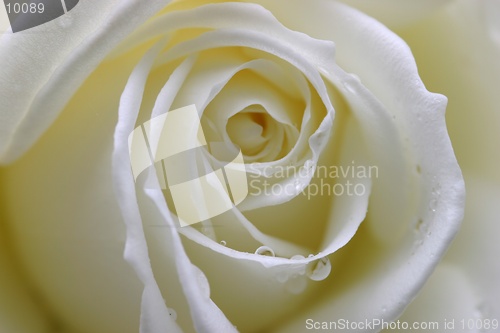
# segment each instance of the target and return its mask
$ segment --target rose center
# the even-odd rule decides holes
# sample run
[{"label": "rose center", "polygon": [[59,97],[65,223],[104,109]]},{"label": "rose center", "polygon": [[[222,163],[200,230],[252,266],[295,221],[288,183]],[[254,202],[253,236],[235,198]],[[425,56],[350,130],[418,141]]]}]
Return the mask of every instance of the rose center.
[{"label": "rose center", "polygon": [[274,123],[262,106],[252,105],[231,117],[228,121],[226,128],[228,134],[233,143],[240,147],[244,155],[251,156],[255,155],[260,152],[269,140],[271,131],[269,130],[273,127]]}]

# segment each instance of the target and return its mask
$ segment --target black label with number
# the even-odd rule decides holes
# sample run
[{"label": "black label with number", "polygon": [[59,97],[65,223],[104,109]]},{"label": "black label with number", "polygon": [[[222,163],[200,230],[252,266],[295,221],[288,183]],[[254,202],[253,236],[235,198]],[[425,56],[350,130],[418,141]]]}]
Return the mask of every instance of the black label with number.
[{"label": "black label with number", "polygon": [[17,32],[32,28],[55,19],[63,15],[76,6],[79,0],[4,0],[4,3],[13,32]]}]

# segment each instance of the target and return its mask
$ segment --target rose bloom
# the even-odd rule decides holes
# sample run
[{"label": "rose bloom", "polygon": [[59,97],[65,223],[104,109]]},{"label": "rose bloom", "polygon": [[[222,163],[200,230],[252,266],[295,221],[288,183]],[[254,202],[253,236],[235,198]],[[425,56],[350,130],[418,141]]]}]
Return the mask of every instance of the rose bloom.
[{"label": "rose bloom", "polygon": [[[300,332],[349,321],[353,331],[378,331],[389,328],[373,324],[398,320],[412,324],[437,321],[439,333],[453,320],[454,330],[493,329],[500,318],[500,270],[496,237],[500,187],[498,146],[500,119],[498,93],[499,4],[493,1],[393,1],[265,0],[241,2],[184,0],[176,1],[87,1],[81,2],[67,14],[45,24],[19,33],[4,32],[0,39],[0,296],[0,332],[108,333],[113,332]],[[242,203],[204,222],[180,227],[171,191],[162,188],[160,176],[151,168],[136,180],[132,172],[128,136],[136,127],[164,113],[191,105],[196,106],[207,142],[223,141],[230,152],[242,150],[250,193]],[[448,254],[444,254],[459,229]]]}]

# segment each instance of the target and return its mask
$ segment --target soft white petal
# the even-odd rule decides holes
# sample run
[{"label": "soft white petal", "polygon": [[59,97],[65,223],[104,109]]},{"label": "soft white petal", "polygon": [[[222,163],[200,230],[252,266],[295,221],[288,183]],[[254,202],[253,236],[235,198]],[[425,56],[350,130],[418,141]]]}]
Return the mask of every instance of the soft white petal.
[{"label": "soft white petal", "polygon": [[4,33],[8,32],[10,29],[10,23],[8,17],[7,11],[5,7],[0,7],[0,36]]},{"label": "soft white petal", "polygon": [[[412,331],[421,332],[430,332],[439,333],[447,330],[455,332],[481,332],[477,329],[468,329],[469,319],[476,325],[476,320],[482,320],[478,313],[479,300],[472,284],[461,267],[443,262],[438,266],[417,297],[409,306],[398,320],[407,322],[410,326],[417,324],[419,329],[415,329]],[[423,325],[429,325],[425,329]],[[391,330],[384,330],[385,333]]]},{"label": "soft white petal", "polygon": [[[465,325],[469,325],[471,319],[472,329],[478,322],[483,323],[487,320],[499,319],[500,313],[500,290],[497,285],[500,280],[500,268],[498,264],[498,255],[500,248],[497,237],[500,231],[499,218],[500,187],[491,183],[472,173],[465,173],[467,188],[467,197],[464,221],[461,229],[451,246],[445,257],[417,297],[404,312],[400,319],[410,322],[419,321],[436,321],[442,324],[446,320],[455,322],[455,332],[465,331],[480,332],[480,329],[462,330],[461,320],[465,320]],[[441,327],[433,332],[443,332],[443,325]]]},{"label": "soft white petal", "polygon": [[[112,2],[111,1],[83,1],[67,14],[48,23],[20,33],[4,33],[0,39],[0,97],[2,104],[0,111],[0,162],[3,164],[11,162],[26,152],[48,127],[52,124],[68,101],[85,79],[98,65],[113,48],[123,38],[169,2],[168,0],[159,0],[146,3],[129,0]],[[71,23],[61,27],[61,19]]]},{"label": "soft white petal", "polygon": [[[357,74],[361,79],[361,83],[355,78],[347,78],[340,70],[336,73],[353,91],[344,90],[355,115],[361,111],[359,120],[365,130],[369,127],[366,116],[379,116],[373,124],[381,131],[378,137],[367,132],[373,147],[382,147],[387,128],[398,143],[386,143],[396,149],[390,152],[378,148],[372,156],[376,164],[380,164],[380,174],[392,170],[378,154],[382,153],[400,166],[395,176],[405,181],[397,186],[397,180],[379,177],[373,184],[373,196],[386,195],[386,211],[371,212],[377,205],[370,206],[364,232],[358,237],[360,231],[339,255],[339,262],[347,263],[342,259],[358,244],[360,257],[352,256],[348,262],[369,263],[376,265],[352,270],[351,274],[358,276],[357,283],[349,288],[339,282],[331,291],[337,295],[327,302],[330,313],[335,313],[336,318],[369,318],[373,317],[394,318],[413,297],[430,274],[437,261],[458,229],[463,210],[464,190],[460,172],[451,148],[444,121],[444,109],[446,100],[441,96],[429,93],[419,78],[413,58],[404,42],[378,22],[352,9],[331,1],[319,1],[312,3],[298,0],[286,2],[288,11],[279,10],[285,4],[280,1],[258,1],[272,10],[287,27],[303,31],[317,38],[328,39],[336,42],[337,60],[342,69]],[[356,238],[367,237],[366,243],[374,242],[374,251],[363,260],[360,253],[370,251],[369,245],[361,246]],[[394,205],[388,197],[395,198],[401,194],[405,199],[404,206]],[[370,233],[389,247],[376,250],[376,243]],[[376,194],[377,186],[385,184],[389,192]],[[368,292],[373,302],[367,303],[362,301]],[[396,230],[400,235],[400,240],[390,239]],[[350,273],[343,271],[339,279],[345,278]],[[368,270],[363,276],[359,271]]]},{"label": "soft white petal", "polygon": [[[212,300],[210,296],[206,280],[204,273],[194,266],[191,262],[185,251],[173,219],[173,215],[167,208],[163,194],[160,189],[155,190],[151,189],[144,190],[157,208],[155,222],[162,221],[162,230],[155,232],[155,242],[161,244],[162,251],[160,259],[174,254],[179,279],[189,305],[193,324],[197,332],[238,332],[225,315]],[[160,266],[159,271],[165,270],[165,266]],[[161,260],[159,265],[163,265],[163,260]]]},{"label": "soft white petal", "polygon": [[102,65],[89,77],[72,99],[56,122],[28,153],[17,162],[0,170],[2,192],[9,194],[2,197],[2,215],[9,231],[8,237],[12,243],[17,260],[42,301],[52,313],[56,313],[60,325],[69,331],[104,333],[117,332],[138,333],[141,295],[143,287],[132,268],[123,258],[125,239],[125,228],[112,186],[111,157],[113,146],[113,130],[116,125],[119,99],[130,73],[142,56],[141,51]]},{"label": "soft white petal", "polygon": [[[267,64],[262,60],[257,60],[239,65],[224,64],[220,66],[210,66],[205,69],[206,63],[192,69],[194,58],[188,58],[176,69],[160,92],[156,100],[152,116],[156,116],[168,110],[173,102],[173,92],[177,91],[179,95],[175,97],[177,105],[184,105],[198,100],[190,97],[194,95],[199,98],[198,104],[207,105],[217,92],[219,92],[234,73],[247,68],[259,70],[261,64]],[[298,253],[310,253],[300,247],[277,238],[268,236],[262,233],[235,208],[232,213],[227,213],[226,217],[212,219],[211,224],[219,227],[228,226],[231,230],[231,234],[238,234],[238,248],[243,249],[249,241],[242,238],[244,234],[252,240],[252,248],[256,248],[260,244],[266,244],[273,247],[277,252],[291,256]],[[203,244],[213,242],[190,227],[181,229],[181,232],[195,239]],[[224,118],[226,107],[216,104],[210,106],[215,110],[213,117]],[[217,234],[217,238],[224,237],[225,228],[221,228],[222,232]],[[284,108],[283,113],[285,117],[288,110]],[[239,101],[245,103],[243,96]],[[227,216],[231,216],[228,222]],[[188,75],[189,70],[193,72]],[[266,102],[261,102],[266,106]]]},{"label": "soft white petal", "polygon": [[[125,257],[132,265],[145,285],[142,304],[141,323],[141,332],[179,331],[178,327],[169,315],[156,281],[150,263],[140,210],[137,202],[134,179],[131,170],[128,166],[129,159],[128,148],[128,136],[134,128],[141,104],[148,75],[155,59],[164,43],[158,43],[144,58],[133,72],[123,93],[120,104],[120,115],[115,134],[115,148],[113,159],[114,180],[119,202],[123,213],[123,217],[127,225],[127,241],[125,251]],[[203,273],[195,270],[185,252],[161,190],[145,189],[145,193],[151,198],[158,210],[157,216],[153,221],[163,220],[167,224],[163,225],[169,233],[161,241],[165,250],[164,254],[173,254],[180,282],[190,307],[193,324],[198,332],[235,331],[232,324],[226,319],[224,315],[209,298],[200,297],[204,291],[198,280]],[[147,210],[148,216],[155,213]]]},{"label": "soft white petal", "polygon": [[500,248],[498,237],[500,230],[500,185],[492,183],[489,179],[471,172],[466,171],[465,176],[467,192],[467,197],[464,221],[461,229],[445,257],[444,262],[448,262],[460,268],[471,283],[479,301],[475,306],[484,318],[500,318],[500,290],[498,282],[500,278],[500,267],[498,259]]},{"label": "soft white petal", "polygon": [[[339,184],[347,184],[347,182],[363,188],[363,194],[357,195],[353,190],[354,196],[347,193],[342,193],[342,195],[332,195],[330,213],[322,244],[322,251],[327,254],[332,254],[348,243],[355,234],[361,222],[365,219],[368,208],[368,202],[371,194],[372,180],[370,177],[358,179],[349,175],[338,180]],[[357,165],[364,166],[369,165],[368,159],[366,153],[366,143],[361,139],[360,130],[356,121],[353,117],[343,120],[342,129],[344,137],[340,140],[343,144],[337,164],[345,167],[349,165],[354,161]],[[344,185],[343,191],[347,192],[346,186]]]},{"label": "soft white petal", "polygon": [[446,117],[450,134],[458,160],[463,170],[482,175],[500,185],[500,156],[499,152],[500,132],[500,95],[497,88],[500,84],[500,42],[498,41],[500,16],[500,6],[497,1],[459,1],[454,2],[436,14],[403,30],[398,31],[409,44],[415,56],[421,76],[429,89],[443,93],[449,98]]},{"label": "soft white petal", "polygon": [[393,0],[340,0],[343,2],[362,11],[380,21],[391,29],[402,28],[422,19],[438,10],[453,0],[411,0],[407,1]]},{"label": "soft white petal", "polygon": [[165,42],[160,42],[148,52],[134,70],[130,77],[120,100],[119,117],[115,132],[115,146],[113,154],[113,181],[119,205],[122,211],[123,219],[127,227],[127,237],[125,246],[124,257],[131,265],[144,285],[141,307],[141,314],[140,333],[151,333],[162,331],[180,332],[180,329],[169,313],[157,284],[150,265],[147,245],[142,224],[142,220],[137,202],[137,197],[135,193],[135,184],[131,169],[128,167],[130,162],[128,140],[129,134],[133,131],[140,108],[147,79],[152,66]]}]

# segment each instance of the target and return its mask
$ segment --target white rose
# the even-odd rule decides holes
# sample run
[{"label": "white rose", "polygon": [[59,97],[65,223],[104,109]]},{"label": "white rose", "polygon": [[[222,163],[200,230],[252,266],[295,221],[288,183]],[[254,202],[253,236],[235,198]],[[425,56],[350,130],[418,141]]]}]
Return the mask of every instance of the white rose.
[{"label": "white rose", "polygon": [[[446,97],[428,92],[419,78],[411,52],[403,41],[379,22],[343,4],[330,1],[259,1],[244,3],[201,1],[176,1],[164,8],[165,2],[82,2],[67,15],[23,34],[4,34],[0,40],[1,86],[0,161],[6,165],[1,171],[2,217],[8,233],[10,257],[5,256],[5,277],[0,286],[20,302],[2,312],[6,329],[18,332],[41,332],[59,329],[72,332],[141,332],[189,331],[218,332],[273,330],[287,321],[300,332],[306,325],[305,319],[335,321],[393,320],[398,317],[426,281],[458,229],[463,211],[463,182],[447,133],[444,118]],[[266,195],[253,193],[239,206],[200,225],[179,228],[160,188],[146,188],[141,180],[134,184],[126,137],[136,126],[166,111],[192,104],[203,114],[204,131],[239,144],[252,167],[248,166],[249,178],[279,166],[292,166],[303,172],[298,176],[268,178],[281,189],[292,184],[298,191]],[[311,194],[311,184],[332,185],[356,181],[364,191],[352,195],[301,195],[299,191]],[[317,177],[321,167],[350,167],[378,170],[372,177],[348,173],[343,177]],[[423,10],[410,16],[417,21],[434,7],[429,1]],[[264,189],[265,174],[260,176],[257,189]]]}]

